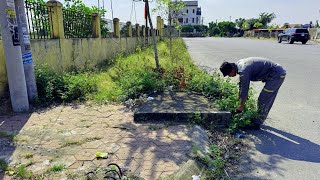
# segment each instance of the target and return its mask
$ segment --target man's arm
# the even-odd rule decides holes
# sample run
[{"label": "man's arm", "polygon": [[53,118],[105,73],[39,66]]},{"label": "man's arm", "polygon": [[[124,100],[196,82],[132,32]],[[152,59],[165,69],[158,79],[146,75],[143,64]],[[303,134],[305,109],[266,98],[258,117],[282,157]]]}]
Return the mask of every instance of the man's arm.
[{"label": "man's arm", "polygon": [[240,75],[239,90],[240,104],[236,110],[238,112],[242,112],[245,106],[246,100],[247,102],[249,88],[250,84],[250,77],[248,73],[241,73]]}]

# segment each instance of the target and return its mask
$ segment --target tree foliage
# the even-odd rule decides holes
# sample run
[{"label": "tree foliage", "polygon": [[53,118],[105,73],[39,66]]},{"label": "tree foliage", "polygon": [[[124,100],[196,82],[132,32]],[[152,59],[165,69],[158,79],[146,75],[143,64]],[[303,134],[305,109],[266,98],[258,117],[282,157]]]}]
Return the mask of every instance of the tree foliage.
[{"label": "tree foliage", "polygon": [[259,15],[259,19],[258,19],[259,21],[262,25],[262,27],[267,28],[268,24],[272,22],[272,19],[273,21],[276,17],[277,16],[273,13],[268,13],[264,12]]},{"label": "tree foliage", "polygon": [[237,19],[235,20],[236,26],[240,29],[242,29],[243,25],[246,21],[246,19],[242,18]]},{"label": "tree foliage", "polygon": [[255,28],[268,28],[268,26],[276,17],[277,16],[273,13],[262,12],[264,13],[260,13],[258,18],[251,18],[247,19],[241,18],[236,19],[235,23],[236,23],[237,28],[243,30],[251,30]]},{"label": "tree foliage", "polygon": [[233,36],[236,32],[237,34],[236,23],[228,21],[222,21],[224,22],[215,23],[213,22],[209,23],[209,29],[208,31],[210,36],[229,36],[227,37]]},{"label": "tree foliage", "polygon": [[170,21],[171,20],[174,24],[175,26],[179,26],[178,20],[177,19],[181,16],[183,15],[183,7],[185,7],[185,3],[181,0],[174,1],[170,0],[156,0],[156,6],[153,10],[153,12],[157,12],[159,16],[160,16]]},{"label": "tree foliage", "polygon": [[250,24],[246,21],[242,24],[241,29],[244,30],[249,30],[250,28]]},{"label": "tree foliage", "polygon": [[262,28],[263,26],[264,25],[260,22],[257,22],[254,24],[254,28]]}]

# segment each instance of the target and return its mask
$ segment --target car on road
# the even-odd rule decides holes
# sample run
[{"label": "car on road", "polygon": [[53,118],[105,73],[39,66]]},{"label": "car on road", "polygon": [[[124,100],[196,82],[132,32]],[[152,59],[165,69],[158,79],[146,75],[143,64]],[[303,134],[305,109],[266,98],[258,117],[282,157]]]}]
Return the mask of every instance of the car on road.
[{"label": "car on road", "polygon": [[300,42],[302,42],[302,44],[306,44],[310,37],[308,29],[302,28],[288,28],[290,29],[285,29],[283,32],[278,35],[278,43],[281,43],[282,41],[286,41],[292,44],[297,41]]}]

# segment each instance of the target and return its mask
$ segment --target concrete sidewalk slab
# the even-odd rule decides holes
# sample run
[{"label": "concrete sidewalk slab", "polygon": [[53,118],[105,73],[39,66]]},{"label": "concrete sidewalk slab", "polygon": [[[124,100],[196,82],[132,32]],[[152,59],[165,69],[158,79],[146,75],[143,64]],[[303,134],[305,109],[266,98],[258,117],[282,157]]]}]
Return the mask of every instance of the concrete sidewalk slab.
[{"label": "concrete sidewalk slab", "polygon": [[229,123],[231,119],[231,113],[224,111],[220,111],[210,105],[208,99],[203,96],[185,92],[176,92],[168,91],[153,98],[155,100],[151,100],[145,103],[135,111],[134,116],[135,122],[152,122],[157,121],[161,122],[165,121],[182,122],[189,122],[197,118],[201,118],[201,119],[216,127],[226,127]]}]

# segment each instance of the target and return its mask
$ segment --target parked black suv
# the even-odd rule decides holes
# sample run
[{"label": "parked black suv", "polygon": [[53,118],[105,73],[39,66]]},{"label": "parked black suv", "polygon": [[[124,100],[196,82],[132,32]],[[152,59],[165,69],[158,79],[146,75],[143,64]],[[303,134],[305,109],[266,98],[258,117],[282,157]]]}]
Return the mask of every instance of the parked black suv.
[{"label": "parked black suv", "polygon": [[286,41],[292,44],[296,41],[302,42],[302,44],[306,44],[310,37],[308,29],[300,28],[288,28],[290,29],[285,29],[284,32],[279,34],[278,37],[278,43],[281,43],[282,41]]}]

